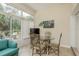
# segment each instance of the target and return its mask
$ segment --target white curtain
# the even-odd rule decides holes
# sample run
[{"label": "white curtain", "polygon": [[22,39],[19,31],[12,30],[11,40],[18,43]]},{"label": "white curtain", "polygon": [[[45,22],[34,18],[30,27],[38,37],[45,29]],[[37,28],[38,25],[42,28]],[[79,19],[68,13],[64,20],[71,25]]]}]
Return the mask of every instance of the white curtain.
[{"label": "white curtain", "polygon": [[24,19],[25,20],[21,20],[21,34],[22,36],[21,35],[22,40],[25,39],[29,38],[29,22],[28,21]]}]

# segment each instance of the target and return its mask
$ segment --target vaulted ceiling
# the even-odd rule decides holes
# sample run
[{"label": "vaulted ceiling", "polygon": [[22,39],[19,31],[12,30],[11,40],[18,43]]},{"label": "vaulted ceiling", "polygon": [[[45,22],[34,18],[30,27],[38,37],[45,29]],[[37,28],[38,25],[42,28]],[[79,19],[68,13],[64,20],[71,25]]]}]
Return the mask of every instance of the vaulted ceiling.
[{"label": "vaulted ceiling", "polygon": [[[45,10],[49,8],[53,8],[59,6],[59,7],[67,5],[75,5],[73,3],[69,4],[71,3],[28,3],[28,5],[37,11],[41,10]],[[25,5],[26,5],[26,4],[25,3]]]},{"label": "vaulted ceiling", "polygon": [[46,10],[52,8],[59,7],[72,5],[73,7],[74,3],[10,3],[10,5],[14,4],[12,5],[19,9],[21,9],[31,14],[35,14],[37,12],[41,10]]}]

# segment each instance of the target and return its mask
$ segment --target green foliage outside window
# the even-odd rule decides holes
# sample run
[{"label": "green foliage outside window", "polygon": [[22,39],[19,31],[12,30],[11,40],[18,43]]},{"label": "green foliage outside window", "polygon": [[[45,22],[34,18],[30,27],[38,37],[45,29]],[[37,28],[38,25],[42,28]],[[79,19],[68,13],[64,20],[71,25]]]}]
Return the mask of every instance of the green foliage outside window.
[{"label": "green foliage outside window", "polygon": [[[16,18],[15,20],[13,19],[14,20],[10,19],[13,17],[9,17],[2,14],[0,14],[0,37],[5,36],[10,36],[10,30],[14,31],[11,33],[16,32],[20,32],[21,26],[20,20],[19,22]],[[12,29],[10,29],[10,26],[12,25]],[[12,23],[11,22],[12,20]]]}]

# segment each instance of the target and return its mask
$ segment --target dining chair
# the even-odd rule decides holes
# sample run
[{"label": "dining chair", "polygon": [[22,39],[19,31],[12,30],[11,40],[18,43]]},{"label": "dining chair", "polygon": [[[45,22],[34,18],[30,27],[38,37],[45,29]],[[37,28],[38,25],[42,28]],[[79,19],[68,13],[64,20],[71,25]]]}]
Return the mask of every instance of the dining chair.
[{"label": "dining chair", "polygon": [[41,55],[40,52],[40,39],[39,34],[34,34],[34,38],[32,38],[32,55],[38,54]]},{"label": "dining chair", "polygon": [[60,46],[62,34],[62,32],[59,37],[59,42],[57,43],[50,43],[49,55],[51,53],[59,56],[60,50]]}]

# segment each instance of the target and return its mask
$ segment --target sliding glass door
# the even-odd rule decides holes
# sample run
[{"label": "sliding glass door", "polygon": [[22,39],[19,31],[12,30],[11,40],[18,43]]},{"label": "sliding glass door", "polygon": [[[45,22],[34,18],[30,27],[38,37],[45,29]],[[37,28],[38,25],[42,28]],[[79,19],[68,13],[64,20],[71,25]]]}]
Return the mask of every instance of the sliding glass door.
[{"label": "sliding glass door", "polygon": [[20,39],[21,37],[21,19],[17,17],[13,16],[11,19],[11,25],[10,23],[11,27],[10,26],[11,30],[11,37],[16,40],[16,39]]},{"label": "sliding glass door", "polygon": [[16,40],[19,46],[23,46],[27,44],[30,44],[30,33],[29,35],[30,31],[30,28],[34,28],[33,16],[23,11],[17,9],[11,6],[4,4],[0,4],[0,39],[9,39]]},{"label": "sliding glass door", "polygon": [[3,15],[5,14],[0,14],[0,38],[11,39],[17,39],[21,37],[20,34],[21,36],[21,20],[20,19],[13,16]]},{"label": "sliding glass door", "polygon": [[10,37],[10,17],[8,17],[2,14],[0,14],[0,38],[6,38]]}]

